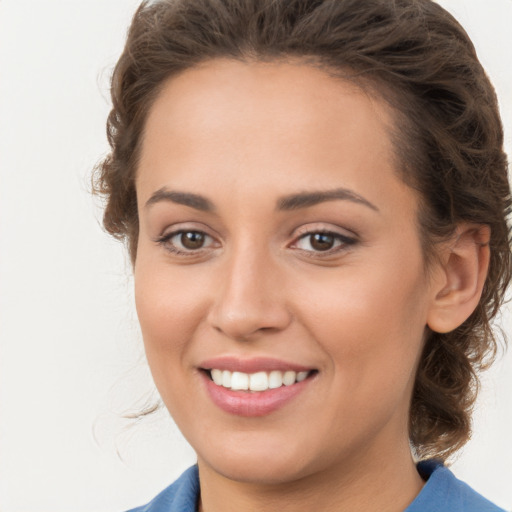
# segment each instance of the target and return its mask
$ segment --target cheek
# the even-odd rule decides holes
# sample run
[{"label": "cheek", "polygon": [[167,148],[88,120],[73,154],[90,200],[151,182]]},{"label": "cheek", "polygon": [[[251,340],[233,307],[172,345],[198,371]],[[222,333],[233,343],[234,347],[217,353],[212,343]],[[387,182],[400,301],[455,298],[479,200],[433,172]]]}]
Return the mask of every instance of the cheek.
[{"label": "cheek", "polygon": [[177,271],[168,266],[144,260],[143,254],[135,267],[135,295],[136,307],[144,342],[147,357],[158,388],[162,378],[169,379],[183,369],[186,362],[188,343],[204,316],[204,300],[205,292],[203,283],[191,269]]},{"label": "cheek", "polygon": [[147,359],[152,376],[159,393],[169,412],[180,424],[187,425],[188,418],[183,416],[183,412],[188,410],[189,404],[195,401],[193,390],[187,383],[186,375],[190,369],[189,356],[190,342],[202,317],[198,280],[180,278],[180,274],[173,272],[165,265],[147,264],[142,257],[136,262],[135,273],[135,301]]},{"label": "cheek", "polygon": [[396,274],[401,265],[389,267],[382,265],[365,266],[365,273],[357,272],[355,268],[344,270],[342,275],[330,279],[330,283],[309,282],[306,290],[302,289],[302,296],[309,298],[302,303],[305,321],[314,337],[328,355],[332,366],[337,370],[333,373],[343,386],[355,393],[370,389],[377,393],[384,393],[386,384],[404,386],[412,379],[421,349],[426,322],[426,308],[427,294],[421,265],[414,268],[410,262],[404,273]]}]

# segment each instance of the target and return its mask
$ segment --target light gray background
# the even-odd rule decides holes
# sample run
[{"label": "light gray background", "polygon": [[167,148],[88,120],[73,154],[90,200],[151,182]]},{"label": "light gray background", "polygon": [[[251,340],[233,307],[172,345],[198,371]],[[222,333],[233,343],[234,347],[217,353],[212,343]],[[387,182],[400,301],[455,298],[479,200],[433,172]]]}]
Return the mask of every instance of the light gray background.
[{"label": "light gray background", "polygon": [[[152,387],[145,364],[133,306],[130,271],[121,245],[109,239],[100,229],[101,207],[88,193],[90,169],[107,150],[103,128],[108,110],[108,77],[123,44],[125,32],[137,0],[0,0],[0,512],[85,512],[120,511],[146,502],[194,461],[194,455],[163,412],[131,429],[118,415],[152,399]],[[512,510],[512,366],[511,352],[487,374],[475,418],[475,436],[454,465],[456,474],[503,507]],[[453,12],[468,30],[500,95],[509,153],[512,145],[512,0],[444,0],[439,2]],[[510,309],[501,321],[507,331],[512,332]]]}]

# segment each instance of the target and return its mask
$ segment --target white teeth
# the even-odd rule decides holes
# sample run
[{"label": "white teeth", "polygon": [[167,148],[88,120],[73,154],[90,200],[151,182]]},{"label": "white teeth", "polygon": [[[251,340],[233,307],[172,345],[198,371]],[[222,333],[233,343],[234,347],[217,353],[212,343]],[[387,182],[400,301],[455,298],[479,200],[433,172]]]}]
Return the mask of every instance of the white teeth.
[{"label": "white teeth", "polygon": [[231,378],[231,390],[248,390],[249,386],[249,375],[244,373],[238,372],[233,372]]},{"label": "white teeth", "polygon": [[240,372],[232,372],[227,370],[211,369],[210,374],[213,381],[216,385],[235,390],[248,391],[248,390],[256,392],[279,388],[283,385],[288,386],[295,384],[297,382],[301,382],[309,376],[310,372],[308,371],[297,372],[289,370],[284,372],[280,371],[272,371],[268,373],[263,371],[258,372],[251,374]]},{"label": "white teeth", "polygon": [[259,372],[250,375],[249,384],[249,389],[252,391],[263,391],[269,388],[269,382],[268,376],[266,372]]},{"label": "white teeth", "polygon": [[310,372],[304,371],[303,372],[299,372],[298,371],[296,379],[298,383],[306,379],[309,373]]},{"label": "white teeth", "polygon": [[282,372],[278,371],[271,371],[269,375],[269,388],[272,389],[278,388],[282,386],[283,384],[283,376]]},{"label": "white teeth", "polygon": [[295,383],[297,375],[295,371],[286,371],[284,374],[283,379],[283,383],[285,386],[289,386]]},{"label": "white teeth", "polygon": [[217,369],[212,369],[211,371],[211,375],[214,382],[218,385],[222,385],[223,379],[223,373],[221,370]]},{"label": "white teeth", "polygon": [[225,369],[222,373],[222,386],[225,387],[230,388],[231,386],[231,377],[232,375],[230,371],[226,370]]}]

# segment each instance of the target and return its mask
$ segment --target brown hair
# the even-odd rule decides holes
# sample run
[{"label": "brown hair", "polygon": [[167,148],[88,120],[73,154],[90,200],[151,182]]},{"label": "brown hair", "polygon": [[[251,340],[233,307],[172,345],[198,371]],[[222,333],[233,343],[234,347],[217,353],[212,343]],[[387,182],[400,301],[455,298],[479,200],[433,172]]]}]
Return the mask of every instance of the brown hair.
[{"label": "brown hair", "polygon": [[95,189],[107,198],[103,224],[109,233],[127,241],[132,261],[136,258],[138,227],[135,175],[145,120],[152,104],[167,79],[203,61],[221,57],[242,60],[273,60],[299,58],[314,62],[336,74],[350,75],[361,85],[368,84],[391,104],[396,114],[394,141],[404,181],[419,191],[422,200],[420,222],[427,262],[437,241],[453,233],[458,222],[467,221],[491,226],[491,261],[483,293],[477,309],[457,330],[444,334],[429,332],[420,362],[410,408],[409,436],[419,458],[434,456],[445,459],[469,439],[471,411],[478,386],[477,374],[495,355],[497,344],[489,325],[503,301],[511,275],[512,264],[507,219],[511,203],[501,123],[494,90],[478,60],[470,38],[454,18],[432,0],[161,0],[143,2],[134,16],[124,50],[114,70],[111,90],[113,106],[106,125],[111,152],[97,168]]}]

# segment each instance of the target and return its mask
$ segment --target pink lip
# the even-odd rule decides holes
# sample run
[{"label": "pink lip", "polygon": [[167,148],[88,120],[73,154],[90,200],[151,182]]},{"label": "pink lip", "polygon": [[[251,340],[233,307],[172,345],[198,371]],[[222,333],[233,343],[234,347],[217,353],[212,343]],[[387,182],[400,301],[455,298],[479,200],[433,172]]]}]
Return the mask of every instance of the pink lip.
[{"label": "pink lip", "polygon": [[203,377],[209,396],[216,405],[226,412],[232,414],[245,417],[257,417],[267,415],[280,408],[289,402],[300,393],[310,384],[311,378],[305,380],[291,385],[259,392],[241,391],[235,391],[216,385],[203,371]]},{"label": "pink lip", "polygon": [[[234,391],[224,387],[216,385],[209,377],[206,371],[200,371],[208,395],[215,404],[227,413],[244,417],[259,417],[267,415],[281,408],[292,400],[309,386],[314,379],[314,376],[289,386],[282,386],[278,388],[259,392],[243,391]],[[311,368],[270,358],[255,358],[248,360],[244,360],[234,357],[227,356],[204,361],[200,365],[202,369],[210,369],[214,368],[222,370],[237,371],[248,373],[254,373],[258,371],[269,371],[277,370],[281,371],[292,370],[297,372],[313,370]]]},{"label": "pink lip", "polygon": [[279,371],[285,371],[290,370],[298,372],[314,370],[312,368],[272,358],[264,357],[260,357],[248,359],[244,359],[233,356],[221,356],[203,361],[198,366],[203,369],[216,369],[233,371],[237,371],[245,373],[255,373],[259,371],[264,371],[268,372],[276,370]]}]

